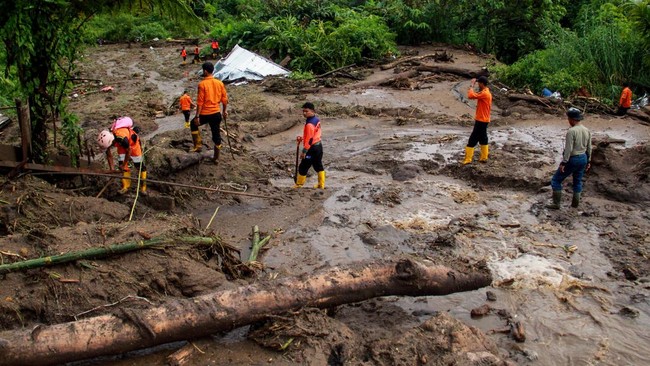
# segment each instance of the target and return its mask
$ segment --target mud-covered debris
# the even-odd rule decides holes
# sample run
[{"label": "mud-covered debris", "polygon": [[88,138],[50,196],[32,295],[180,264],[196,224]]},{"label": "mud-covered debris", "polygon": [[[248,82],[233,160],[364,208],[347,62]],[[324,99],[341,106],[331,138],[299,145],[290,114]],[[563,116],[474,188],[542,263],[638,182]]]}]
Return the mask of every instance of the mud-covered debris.
[{"label": "mud-covered debris", "polygon": [[489,305],[485,304],[481,306],[473,309],[470,311],[471,317],[476,318],[481,317],[486,315],[490,312],[491,308]]},{"label": "mud-covered debris", "polygon": [[487,291],[486,294],[486,299],[489,301],[497,301],[497,297],[495,293],[492,291]]},{"label": "mud-covered debris", "polygon": [[623,307],[618,313],[619,315],[630,318],[635,318],[639,317],[640,313],[639,310],[635,309],[631,307],[625,306],[627,307]]}]

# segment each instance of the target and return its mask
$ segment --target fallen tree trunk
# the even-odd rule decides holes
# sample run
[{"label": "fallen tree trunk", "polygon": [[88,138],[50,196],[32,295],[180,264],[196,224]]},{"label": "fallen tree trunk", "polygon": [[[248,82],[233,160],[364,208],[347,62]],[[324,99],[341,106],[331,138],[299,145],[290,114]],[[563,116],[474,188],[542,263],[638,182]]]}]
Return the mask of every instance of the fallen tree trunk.
[{"label": "fallen tree trunk", "polygon": [[628,110],[627,114],[640,120],[646,122],[650,122],[650,116],[642,111],[640,110],[636,110],[630,109],[632,110]]},{"label": "fallen tree trunk", "polygon": [[521,100],[551,108],[551,104],[557,104],[561,101],[558,99],[553,100],[533,95],[522,94],[518,94],[514,93],[515,94],[508,94],[508,98],[513,101]]},{"label": "fallen tree trunk", "polygon": [[427,54],[425,55],[408,57],[397,60],[387,64],[381,65],[380,68],[382,70],[387,70],[395,67],[403,63],[409,62],[418,61],[428,58],[433,58],[437,61],[448,62],[453,60],[453,56],[447,54],[445,50],[444,52],[440,54],[436,52],[432,54]]},{"label": "fallen tree trunk", "polygon": [[474,70],[456,67],[450,66],[426,65],[423,65],[416,67],[416,71],[424,72],[445,73],[452,74],[468,78],[476,78],[480,76],[489,76],[489,71],[486,69]]},{"label": "fallen tree trunk", "polygon": [[195,338],[232,329],[261,320],[268,316],[306,307],[324,308],[361,301],[380,296],[400,295],[415,296],[444,295],[456,292],[474,290],[491,284],[491,276],[485,267],[469,273],[462,273],[443,266],[406,259],[395,261],[365,263],[349,268],[334,268],[317,274],[264,283],[260,282],[236,289],[222,291],[193,298],[172,301],[159,307],[135,311],[129,310],[57,325],[39,326],[30,330],[7,331],[0,333],[0,365],[49,365],[120,353],[175,341]]}]

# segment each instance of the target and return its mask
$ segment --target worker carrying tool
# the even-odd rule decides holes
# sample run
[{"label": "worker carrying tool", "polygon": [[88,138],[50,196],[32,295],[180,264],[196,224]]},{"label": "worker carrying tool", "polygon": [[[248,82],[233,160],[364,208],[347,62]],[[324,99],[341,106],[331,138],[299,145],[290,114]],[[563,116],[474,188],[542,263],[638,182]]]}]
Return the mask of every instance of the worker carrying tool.
[{"label": "worker carrying tool", "polygon": [[312,165],[318,176],[318,182],[313,188],[325,189],[325,171],[322,163],[323,151],[321,140],[321,126],[319,117],[316,114],[314,104],[310,102],[305,102],[302,107],[302,111],[303,115],[306,119],[305,125],[303,131],[303,136],[297,136],[296,140],[303,143],[303,148],[300,156],[301,160],[298,170],[294,188],[300,188],[305,184],[308,172]]},{"label": "worker carrying tool", "polygon": [[[487,128],[490,121],[492,98],[491,92],[487,86],[488,80],[486,76],[481,76],[477,79],[472,79],[468,92],[468,99],[477,99],[477,104],[475,116],[475,123],[467,144],[465,148],[465,157],[462,163],[463,165],[471,163],[473,158],[475,146],[478,142],[480,146],[480,162],[487,162],[489,153],[488,137],[487,132]],[[478,83],[479,90],[477,93],[474,89],[475,83]]]},{"label": "worker carrying tool", "polygon": [[110,147],[115,146],[117,149],[119,169],[123,172],[122,187],[119,193],[124,194],[128,192],[131,185],[131,172],[129,166],[129,160],[133,162],[134,167],[140,174],[140,192],[146,195],[147,187],[146,183],[147,175],[146,167],[144,163],[141,141],[133,126],[133,122],[131,118],[126,116],[115,119],[111,127],[111,131],[105,130],[101,131],[98,136],[98,144],[105,152],[109,169],[114,170],[114,162]]},{"label": "worker carrying tool", "polygon": [[583,185],[582,179],[584,175],[590,168],[590,161],[592,153],[592,139],[590,131],[582,125],[583,115],[579,109],[573,107],[568,109],[566,114],[570,127],[565,136],[565,144],[561,162],[557,170],[551,180],[552,192],[552,204],[547,205],[547,208],[558,209],[561,207],[562,194],[562,183],[568,176],[573,175],[573,188],[572,207],[577,208],[580,202]]}]

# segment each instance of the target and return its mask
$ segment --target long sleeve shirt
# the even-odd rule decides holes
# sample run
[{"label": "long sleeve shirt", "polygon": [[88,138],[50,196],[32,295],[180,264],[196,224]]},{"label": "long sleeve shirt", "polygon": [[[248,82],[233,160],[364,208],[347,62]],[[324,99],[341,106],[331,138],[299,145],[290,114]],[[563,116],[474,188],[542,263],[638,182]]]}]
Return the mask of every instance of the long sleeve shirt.
[{"label": "long sleeve shirt", "polygon": [[307,118],[303,131],[303,153],[307,153],[307,152],[311,146],[321,141],[321,127],[319,118],[316,115],[311,117]]},{"label": "long sleeve shirt", "polygon": [[489,88],[485,87],[481,91],[477,92],[470,88],[468,92],[468,99],[477,99],[477,106],[475,116],[475,120],[477,121],[489,123],[490,121],[490,117],[492,100],[492,96]]},{"label": "long sleeve shirt", "polygon": [[627,87],[625,88],[624,88],[620,97],[619,104],[621,107],[625,108],[629,108],[631,107],[632,97],[632,90]]},{"label": "long sleeve shirt", "polygon": [[567,163],[571,156],[581,155],[586,153],[589,162],[591,158],[592,148],[592,140],[590,131],[584,126],[580,124],[576,124],[567,131],[562,162]]},{"label": "long sleeve shirt", "polygon": [[197,115],[211,115],[221,111],[219,103],[224,104],[224,109],[228,102],[228,96],[224,85],[220,80],[216,79],[212,75],[208,75],[198,84],[197,106]]}]

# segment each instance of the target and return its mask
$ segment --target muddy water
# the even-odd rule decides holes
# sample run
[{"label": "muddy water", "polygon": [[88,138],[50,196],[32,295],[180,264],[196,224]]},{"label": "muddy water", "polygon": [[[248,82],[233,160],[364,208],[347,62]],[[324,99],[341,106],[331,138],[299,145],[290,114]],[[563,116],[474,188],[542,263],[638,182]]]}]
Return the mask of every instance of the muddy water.
[{"label": "muddy water", "polygon": [[[337,265],[407,253],[431,255],[426,239],[430,235],[444,229],[454,220],[460,219],[471,223],[471,230],[457,236],[456,254],[469,258],[486,260],[494,274],[496,285],[489,289],[497,294],[497,301],[489,303],[492,308],[506,310],[513,320],[523,322],[528,340],[524,343],[516,343],[505,334],[495,333],[490,337],[520,362],[534,361],[538,365],[569,364],[641,365],[650,363],[649,341],[650,307],[647,301],[635,302],[639,294],[647,296],[648,290],[608,277],[613,268],[599,248],[607,227],[601,227],[579,211],[538,213],[540,204],[547,200],[547,193],[535,194],[506,190],[476,190],[466,182],[439,175],[420,174],[405,182],[394,181],[390,174],[370,174],[351,168],[350,164],[384,158],[378,146],[388,138],[418,136],[406,149],[390,155],[397,161],[405,163],[424,159],[432,154],[442,154],[450,164],[454,164],[469,132],[467,128],[448,126],[398,130],[391,121],[334,120],[325,125],[325,157],[328,175],[328,188],[333,194],[322,203],[322,210],[299,222],[284,234],[285,244],[267,254],[265,261],[276,267],[309,256],[312,267]],[[481,319],[471,319],[469,310],[486,303],[486,288],[478,291],[441,297],[395,299],[395,303],[425,319],[435,311],[448,311],[461,320],[486,332],[504,328],[508,322],[494,313]],[[498,147],[508,143],[552,150],[545,159],[552,163],[562,146],[562,137],[566,128],[563,121],[539,121],[491,129],[490,136]],[[617,128],[597,129],[612,122],[607,120],[596,120],[591,131],[629,140],[625,144],[634,144],[640,131],[648,132],[633,122],[625,121]],[[290,139],[298,130],[265,139],[271,151],[285,149],[282,139]],[[640,311],[637,318],[622,317],[618,312],[627,305]],[[424,141],[456,134],[465,135],[444,143],[428,144]],[[391,192],[398,192],[399,203],[381,199]],[[570,256],[561,248],[566,245],[575,245],[579,248]],[[279,186],[292,184],[288,179],[273,182]],[[511,285],[497,285],[504,280],[515,280]],[[303,247],[298,252],[290,249],[297,243]]]}]

